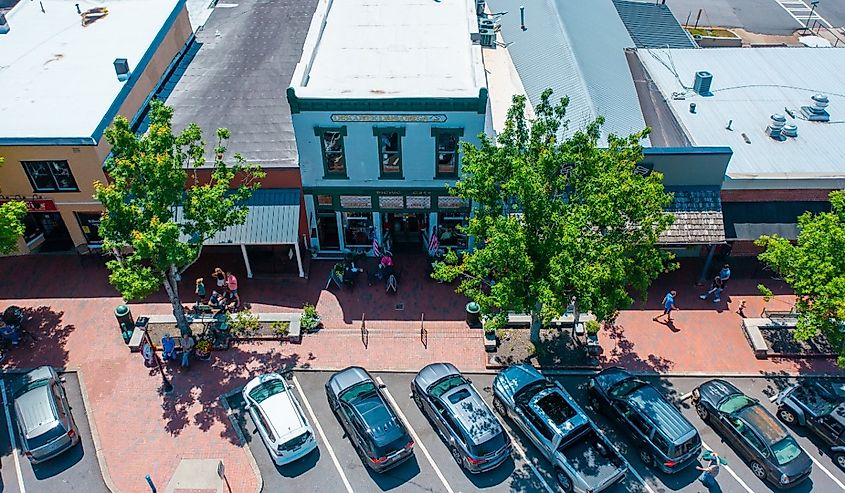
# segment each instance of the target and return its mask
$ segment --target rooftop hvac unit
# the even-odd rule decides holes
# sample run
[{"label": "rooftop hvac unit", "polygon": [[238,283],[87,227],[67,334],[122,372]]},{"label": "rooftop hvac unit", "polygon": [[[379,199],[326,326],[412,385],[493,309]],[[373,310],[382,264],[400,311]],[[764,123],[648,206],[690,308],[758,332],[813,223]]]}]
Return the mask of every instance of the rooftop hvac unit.
[{"label": "rooftop hvac unit", "polygon": [[701,96],[712,96],[710,89],[713,77],[712,74],[706,71],[699,71],[695,73],[694,87],[693,87],[694,91]]},{"label": "rooftop hvac unit", "polygon": [[830,116],[826,109],[829,104],[829,100],[827,96],[822,94],[817,94],[811,97],[813,102],[813,106],[802,106],[801,109],[802,113],[808,120],[813,121],[827,122],[830,120]]},{"label": "rooftop hvac unit", "polygon": [[486,29],[495,30],[496,24],[495,26],[495,21],[493,19],[489,19],[485,17],[480,17],[478,20],[479,29]]},{"label": "rooftop hvac unit", "polygon": [[0,34],[4,34],[8,33],[10,29],[8,23],[6,19],[5,14],[1,13],[0,14]]},{"label": "rooftop hvac unit", "polygon": [[485,47],[496,47],[496,32],[492,29],[479,29],[480,44]]},{"label": "rooftop hvac unit", "polygon": [[784,125],[782,129],[782,135],[786,137],[796,138],[798,135],[798,127],[793,124]]},{"label": "rooftop hvac unit", "polygon": [[128,80],[131,74],[128,63],[128,60],[124,58],[118,58],[113,61],[117,77],[119,81],[124,81]]},{"label": "rooftop hvac unit", "polygon": [[780,114],[772,114],[770,117],[770,122],[767,128],[767,133],[773,140],[783,141],[787,139],[783,134],[783,130],[785,126],[786,119],[784,115]]},{"label": "rooftop hvac unit", "polygon": [[485,0],[476,0],[476,13],[479,17],[480,16],[484,15],[485,6],[486,2]]}]

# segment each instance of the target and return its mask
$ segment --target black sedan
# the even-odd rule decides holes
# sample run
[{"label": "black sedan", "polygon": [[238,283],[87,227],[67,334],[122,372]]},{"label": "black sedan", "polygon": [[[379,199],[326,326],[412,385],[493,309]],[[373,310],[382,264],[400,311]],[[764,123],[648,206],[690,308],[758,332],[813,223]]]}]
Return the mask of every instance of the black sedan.
[{"label": "black sedan", "polygon": [[376,472],[383,472],[400,464],[412,456],[414,443],[404,426],[383,396],[380,388],[365,369],[358,367],[350,367],[332,375],[326,384],[326,390],[329,404],[345,430],[358,454],[366,465]]},{"label": "black sedan", "polygon": [[435,429],[445,442],[457,463],[471,473],[478,473],[490,470],[503,463],[510,455],[511,445],[508,437],[499,421],[481,397],[469,379],[463,377],[456,367],[448,363],[434,363],[423,368],[416,376],[411,385],[411,396],[417,405],[434,425]]},{"label": "black sedan", "polygon": [[739,455],[749,462],[751,469],[759,479],[771,481],[778,488],[788,488],[794,486],[808,477],[812,468],[812,461],[786,429],[755,399],[748,397],[727,381],[716,379],[705,382],[692,391],[692,399],[699,417],[717,430]]}]

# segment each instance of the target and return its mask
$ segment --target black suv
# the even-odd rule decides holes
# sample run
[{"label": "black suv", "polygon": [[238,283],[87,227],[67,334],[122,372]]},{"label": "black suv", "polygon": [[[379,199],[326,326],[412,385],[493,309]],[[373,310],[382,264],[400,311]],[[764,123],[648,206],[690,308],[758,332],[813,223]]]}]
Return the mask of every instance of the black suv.
[{"label": "black suv", "polygon": [[414,443],[393,409],[389,406],[377,385],[367,371],[359,367],[350,367],[332,375],[326,384],[326,390],[329,403],[333,411],[340,421],[358,454],[366,465],[376,472],[383,472],[398,465],[412,456]]},{"label": "black suv", "polygon": [[500,423],[469,380],[463,377],[456,367],[448,363],[434,363],[423,368],[416,376],[411,384],[411,396],[417,405],[435,426],[435,428],[449,447],[452,455],[456,462],[471,473],[478,473],[492,469],[504,462],[510,455],[511,445],[508,437]]},{"label": "black suv", "polygon": [[738,454],[749,463],[751,470],[761,480],[767,479],[780,488],[792,487],[804,480],[811,474],[812,460],[798,444],[789,432],[756,400],[745,395],[729,382],[719,379],[714,379],[703,383],[692,391],[692,399],[699,417],[716,429]]},{"label": "black suv", "polygon": [[619,422],[623,428],[631,431],[640,445],[640,458],[646,465],[654,467],[666,473],[675,473],[695,463],[701,450],[701,439],[696,429],[664,395],[651,385],[635,377],[624,369],[614,367],[605,369],[590,380],[589,385],[590,403],[595,410],[605,412]]},{"label": "black suv", "polygon": [[777,416],[784,422],[793,426],[798,425],[805,426],[826,443],[831,449],[835,461],[839,467],[845,469],[845,398],[841,384],[828,385],[817,382],[808,382],[792,386],[779,393],[776,400],[778,407]]}]

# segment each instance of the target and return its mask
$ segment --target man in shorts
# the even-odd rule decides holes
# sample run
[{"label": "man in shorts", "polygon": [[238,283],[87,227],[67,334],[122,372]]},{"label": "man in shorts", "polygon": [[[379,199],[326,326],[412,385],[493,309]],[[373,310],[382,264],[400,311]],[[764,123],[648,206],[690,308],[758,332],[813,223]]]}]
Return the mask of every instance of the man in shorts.
[{"label": "man in shorts", "polygon": [[662,302],[664,309],[664,313],[652,319],[659,322],[661,317],[666,316],[667,318],[667,323],[672,323],[671,312],[677,309],[675,302],[675,298],[677,294],[675,290],[671,290],[671,291],[667,293]]}]

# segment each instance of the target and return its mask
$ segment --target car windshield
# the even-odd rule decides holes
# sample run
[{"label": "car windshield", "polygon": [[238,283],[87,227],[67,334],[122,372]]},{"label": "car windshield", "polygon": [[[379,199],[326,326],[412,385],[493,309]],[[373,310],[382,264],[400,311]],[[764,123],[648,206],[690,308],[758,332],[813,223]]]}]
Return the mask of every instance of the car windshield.
[{"label": "car windshield", "polygon": [[784,465],[790,462],[799,456],[802,451],[800,447],[791,436],[787,436],[787,437],[771,446],[776,462],[780,465]]},{"label": "car windshield", "polygon": [[646,384],[641,381],[634,379],[628,379],[620,382],[615,385],[609,390],[609,394],[614,397],[622,397],[627,395],[636,389]]},{"label": "car windshield", "polygon": [[385,457],[394,453],[402,449],[411,443],[411,440],[409,436],[403,433],[399,437],[384,445],[375,444],[373,452],[378,457]]},{"label": "car windshield", "polygon": [[249,392],[249,396],[257,403],[260,403],[274,395],[286,391],[286,383],[280,380],[274,379],[263,382]]},{"label": "car windshield", "polygon": [[40,379],[42,380],[30,381],[23,385],[15,391],[14,396],[16,399],[29,391],[37,388],[42,387],[48,384],[50,380],[44,379]]},{"label": "car windshield", "polygon": [[353,404],[360,399],[367,397],[377,392],[377,389],[372,381],[365,381],[357,384],[344,391],[339,397],[341,401],[351,404]]},{"label": "car windshield", "polygon": [[429,387],[428,392],[433,398],[438,398],[445,393],[454,388],[464,384],[465,382],[463,377],[457,375],[455,376],[451,376],[439,381],[430,387]]},{"label": "car windshield", "polygon": [[756,401],[742,394],[738,394],[727,398],[719,407],[719,411],[726,414],[732,414],[746,407],[755,405]]},{"label": "car windshield", "polygon": [[491,438],[491,439],[476,445],[470,443],[469,446],[471,453],[477,457],[483,457],[493,453],[503,448],[506,443],[504,432],[501,432]]},{"label": "car windshield", "polygon": [[290,440],[279,446],[280,451],[293,451],[298,449],[311,437],[311,433],[309,431],[305,431],[304,433]]},{"label": "car windshield", "polygon": [[37,436],[32,437],[26,440],[30,450],[33,450],[48,444],[49,443],[64,435],[66,431],[61,423],[57,423],[56,426],[45,432]]}]

